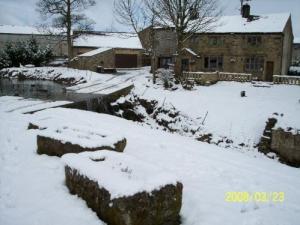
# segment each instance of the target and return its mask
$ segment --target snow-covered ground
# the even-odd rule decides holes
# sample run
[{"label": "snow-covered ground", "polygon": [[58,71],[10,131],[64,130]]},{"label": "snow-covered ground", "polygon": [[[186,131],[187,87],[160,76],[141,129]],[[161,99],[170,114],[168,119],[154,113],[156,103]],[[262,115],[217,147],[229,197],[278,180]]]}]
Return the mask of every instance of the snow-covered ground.
[{"label": "snow-covered ground", "polygon": [[[60,158],[36,154],[36,136],[39,131],[26,129],[29,121],[48,121],[59,126],[76,122],[76,125],[96,130],[100,128],[116,134],[125,132],[127,140],[127,145],[123,154],[134,157],[141,161],[161,168],[175,175],[183,184],[183,203],[181,214],[184,225],[244,224],[251,225],[267,225],[271,224],[290,225],[298,225],[300,218],[300,178],[300,170],[281,164],[262,155],[255,157],[235,151],[224,151],[219,147],[196,141],[190,138],[144,127],[126,120],[108,115],[70,109],[55,108],[25,115],[18,112],[5,112],[5,105],[1,105],[0,121],[1,119],[0,136],[1,147],[0,152],[0,182],[0,223],[5,225],[60,224],[102,224],[95,215],[82,200],[69,194],[64,184],[64,176],[63,163]],[[234,191],[257,192],[285,192],[284,202],[266,202],[262,203],[251,201],[247,203],[241,203],[225,202],[225,193]]]},{"label": "snow-covered ground", "polygon": [[[70,195],[64,183],[64,164],[60,158],[36,154],[36,136],[39,131],[27,129],[29,122],[39,121],[43,124],[60,127],[71,124],[78,127],[125,136],[127,140],[127,145],[123,154],[160,168],[176,176],[183,184],[183,206],[181,212],[184,225],[215,225],[220,224],[267,225],[271,224],[290,225],[298,225],[300,220],[300,170],[282,164],[265,156],[255,150],[247,152],[235,151],[197,141],[190,137],[172,134],[113,116],[72,109],[52,108],[32,114],[21,114],[32,108],[48,108],[47,104],[61,104],[59,103],[49,103],[38,100],[27,100],[17,97],[0,97],[0,225],[62,224],[104,224],[97,217],[95,213],[86,206],[85,202],[75,196]],[[125,76],[97,75],[98,77],[87,79],[87,83],[72,87],[73,91],[82,90],[93,92],[105,88],[109,80],[118,85],[127,82],[133,83],[135,87],[132,93],[150,100],[156,100],[161,104],[171,104],[185,114],[201,124],[208,111],[203,127],[206,131],[218,136],[225,136],[237,143],[253,144],[258,142],[267,120],[274,113],[283,114],[282,125],[300,129],[300,87],[285,85],[254,85],[250,83],[220,82],[209,87],[197,86],[190,92],[179,87],[176,91],[165,90],[162,85],[153,85],[147,68],[139,70],[124,71]],[[250,192],[285,192],[284,202],[257,202],[253,201],[241,203],[225,202],[226,193],[235,191]],[[240,97],[240,91],[246,91],[246,98]]]}]

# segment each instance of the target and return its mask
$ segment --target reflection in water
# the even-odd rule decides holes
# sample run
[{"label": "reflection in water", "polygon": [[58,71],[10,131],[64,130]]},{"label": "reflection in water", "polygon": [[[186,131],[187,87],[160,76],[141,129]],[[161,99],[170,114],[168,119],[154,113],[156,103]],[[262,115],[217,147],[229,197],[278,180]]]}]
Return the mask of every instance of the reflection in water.
[{"label": "reflection in water", "polygon": [[81,94],[70,92],[66,92],[65,86],[61,84],[56,83],[52,81],[42,80],[21,80],[4,78],[0,78],[0,96],[20,96],[26,98],[34,98],[46,100],[65,100],[72,101],[76,102],[86,100],[93,98],[100,98],[102,95],[90,94],[85,94],[79,93]]}]

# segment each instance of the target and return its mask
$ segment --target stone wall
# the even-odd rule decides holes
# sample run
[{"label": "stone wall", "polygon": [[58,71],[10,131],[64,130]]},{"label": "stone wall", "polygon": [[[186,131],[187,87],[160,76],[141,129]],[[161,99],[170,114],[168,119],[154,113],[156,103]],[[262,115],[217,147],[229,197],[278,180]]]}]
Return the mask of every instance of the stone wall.
[{"label": "stone wall", "polygon": [[290,165],[298,167],[300,167],[300,134],[293,134],[292,132],[284,131],[285,130],[278,128],[280,129],[272,130],[272,137],[271,148],[274,152],[278,153],[283,160],[285,162]]},{"label": "stone wall", "polygon": [[[294,37],[293,36],[292,26],[291,17],[290,17],[286,26],[283,33],[283,50],[282,65],[282,69],[281,74],[283,75],[287,75],[292,61],[293,42]],[[276,75],[278,75],[277,73]]]},{"label": "stone wall", "polygon": [[292,59],[292,63],[300,62],[300,43],[294,43],[293,46],[293,52]]},{"label": "stone wall", "polygon": [[258,145],[258,150],[265,154],[272,152],[276,153],[279,157],[280,161],[289,165],[297,167],[300,167],[300,134],[293,133],[290,131],[286,131],[280,128],[274,129],[275,126],[278,120],[278,116],[277,118],[269,118],[266,124],[265,129],[262,136],[259,144]]},{"label": "stone wall", "polygon": [[97,49],[97,47],[81,47],[73,46],[73,56],[75,57],[81,54],[83,54],[90,51]]},{"label": "stone wall", "polygon": [[98,183],[80,174],[80,172],[67,166],[65,168],[66,184],[72,194],[76,194],[80,197],[85,200],[88,206],[95,211],[99,218],[104,221],[109,225],[180,225],[180,218],[179,213],[181,208],[182,194],[182,189],[183,187],[181,183],[177,183],[177,185],[167,185],[158,190],[152,191],[151,193],[141,192],[130,196],[111,199],[109,191],[102,187],[99,187]]},{"label": "stone wall", "polygon": [[[190,71],[211,71],[208,69],[204,68],[204,58],[207,56],[223,56],[223,67],[220,71],[236,73],[251,73],[260,80],[271,80],[273,77],[267,77],[267,62],[273,62],[273,75],[287,74],[287,69],[291,63],[292,45],[292,40],[293,36],[291,28],[291,22],[290,19],[283,33],[211,33],[202,33],[196,34],[187,41],[185,43],[185,47],[193,50],[199,57],[193,57],[187,55],[183,57],[189,59],[191,64]],[[158,61],[158,57],[172,57],[174,62],[174,55],[176,51],[176,35],[171,29],[157,29],[155,32],[155,53]],[[245,67],[246,57],[250,57],[253,56],[260,56],[264,58],[264,65],[261,71],[247,71]],[[248,36],[256,36],[261,37],[261,44],[254,46],[248,44],[247,41]],[[147,41],[147,35],[149,35],[149,31],[144,31],[141,33],[142,41],[146,47],[150,44]],[[214,45],[210,44],[210,38],[216,37],[221,39],[220,44]]]},{"label": "stone wall", "polygon": [[97,72],[97,68],[100,66],[104,68],[116,68],[115,60],[115,56],[116,54],[120,54],[137,55],[137,63],[138,67],[142,67],[142,56],[143,50],[135,49],[123,49],[119,48],[113,49],[113,48],[106,51],[100,53],[93,56],[78,56],[73,59],[69,65],[72,68],[78,69],[89,70]]},{"label": "stone wall", "polygon": [[63,41],[61,36],[40,35],[32,34],[0,34],[0,50],[4,48],[7,43],[10,42],[15,43],[19,41],[27,41],[34,37],[41,46],[45,47],[49,45],[53,50],[54,55],[58,57],[63,57],[68,55],[68,50],[67,43],[64,39]]}]

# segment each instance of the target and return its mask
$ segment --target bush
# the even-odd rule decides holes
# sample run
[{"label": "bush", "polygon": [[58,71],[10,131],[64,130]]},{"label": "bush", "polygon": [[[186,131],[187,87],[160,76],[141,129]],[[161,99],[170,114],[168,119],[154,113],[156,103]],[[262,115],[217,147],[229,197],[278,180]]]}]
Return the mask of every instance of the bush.
[{"label": "bush", "polygon": [[0,69],[7,67],[16,67],[20,65],[32,64],[36,66],[40,66],[44,65],[49,62],[52,58],[53,57],[52,50],[48,47],[50,46],[45,47],[41,47],[33,37],[32,39],[31,39],[27,41],[20,41],[14,44],[10,43],[7,44],[4,49],[2,53],[0,53]]}]

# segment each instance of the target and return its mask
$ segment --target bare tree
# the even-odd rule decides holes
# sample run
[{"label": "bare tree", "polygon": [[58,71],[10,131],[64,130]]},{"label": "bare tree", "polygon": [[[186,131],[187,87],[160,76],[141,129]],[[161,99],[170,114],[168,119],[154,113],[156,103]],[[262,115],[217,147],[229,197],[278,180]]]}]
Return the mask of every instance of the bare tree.
[{"label": "bare tree", "polygon": [[[114,9],[117,21],[122,24],[131,27],[138,36],[142,44],[143,42],[140,32],[146,28],[150,29],[149,30],[148,40],[144,40],[148,43],[144,46],[148,54],[150,54],[152,66],[155,62],[154,47],[155,40],[154,39],[155,32],[154,34],[155,19],[154,8],[156,0],[115,0],[114,5]],[[152,71],[153,75],[153,81],[155,84],[155,71]]]},{"label": "bare tree", "polygon": [[37,3],[37,10],[41,15],[44,19],[52,18],[52,27],[60,29],[66,34],[68,47],[68,54],[69,60],[73,57],[72,47],[72,30],[76,29],[79,33],[82,31],[91,30],[94,22],[86,17],[87,16],[81,12],[91,6],[95,6],[95,0],[39,0]]},{"label": "bare tree", "polygon": [[155,0],[154,14],[157,18],[157,22],[164,27],[172,27],[176,34],[177,43],[176,44],[176,50],[175,73],[176,77],[179,77],[181,73],[181,68],[182,50],[184,46],[184,42],[186,41],[197,32],[206,32],[210,30],[215,26],[221,11],[217,4],[219,0]]}]

